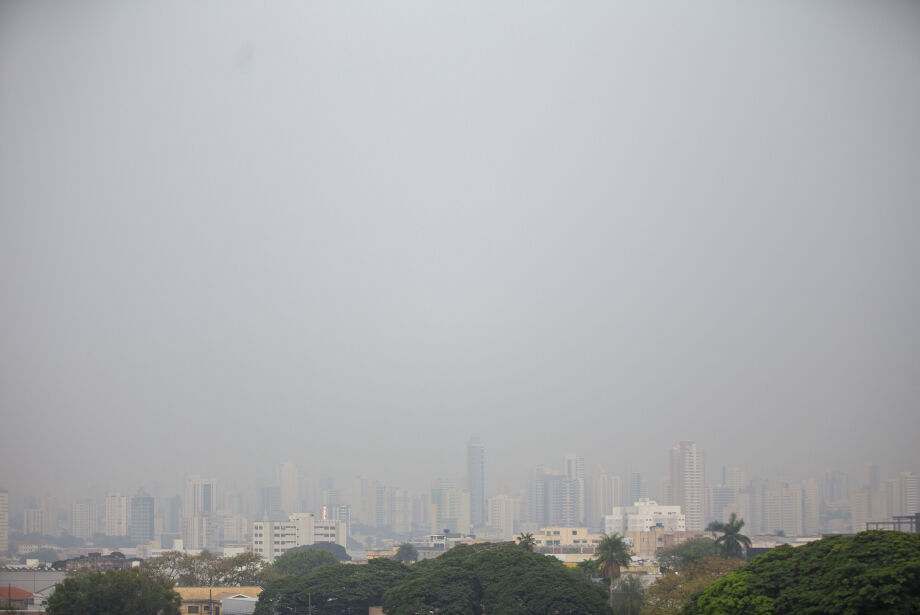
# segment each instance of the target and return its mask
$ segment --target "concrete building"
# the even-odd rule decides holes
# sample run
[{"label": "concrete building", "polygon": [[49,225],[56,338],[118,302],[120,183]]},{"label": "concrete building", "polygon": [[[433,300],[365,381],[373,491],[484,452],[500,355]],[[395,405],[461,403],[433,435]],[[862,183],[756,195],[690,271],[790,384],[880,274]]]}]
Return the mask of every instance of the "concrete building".
[{"label": "concrete building", "polygon": [[504,539],[513,539],[518,533],[518,529],[521,518],[521,512],[522,502],[520,497],[512,497],[506,494],[500,494],[488,499],[488,513],[487,524],[498,531],[500,537]]},{"label": "concrete building", "polygon": [[694,538],[706,537],[714,538],[718,535],[704,531],[691,531],[667,530],[661,527],[651,527],[648,531],[634,532],[627,532],[624,536],[634,555],[641,559],[655,559],[661,550],[673,547]]},{"label": "concrete building", "polygon": [[256,600],[263,590],[259,587],[176,587],[175,590],[181,598],[180,611],[183,615],[245,615],[251,613]]},{"label": "concrete building", "polygon": [[582,526],[585,522],[585,465],[584,458],[576,453],[571,452],[564,455],[564,463],[565,473],[567,480],[575,482],[574,505],[574,522]]},{"label": "concrete building", "polygon": [[781,532],[788,536],[805,536],[803,510],[804,512],[803,491],[801,485],[790,485],[783,483],[778,483],[770,486],[767,491],[764,511],[767,532],[773,534]]},{"label": "concrete building", "polygon": [[468,441],[467,450],[468,483],[470,495],[470,523],[476,527],[485,525],[487,518],[485,488],[486,475],[485,454],[485,446],[477,437]]},{"label": "concrete building", "polygon": [[[648,481],[642,477],[640,473],[634,472],[629,475],[629,482],[627,498],[626,502],[635,502],[649,498],[648,487]],[[609,508],[604,514],[609,514]],[[621,505],[618,503],[614,505]]]},{"label": "concrete building", "polygon": [[25,509],[23,513],[23,534],[27,536],[35,534],[42,534],[44,526],[43,515],[43,511],[40,509],[29,508],[31,509]]},{"label": "concrete building", "polygon": [[299,475],[297,467],[294,462],[289,460],[283,464],[280,469],[280,488],[281,508],[285,514],[289,515],[293,513],[301,512],[301,507],[299,491]]},{"label": "concrete building", "polygon": [[212,479],[205,479],[198,475],[188,476],[186,483],[185,496],[183,500],[182,531],[183,542],[187,550],[215,549],[219,544],[219,536],[218,523],[214,518],[217,508],[216,501],[217,497],[216,482]]},{"label": "concrete building", "polygon": [[611,514],[605,517],[604,531],[609,534],[614,532],[624,535],[628,532],[646,532],[653,528],[660,528],[667,531],[686,531],[686,519],[679,506],[668,506],[660,505],[652,500],[644,499],[637,502],[632,506],[614,507]]},{"label": "concrete building", "polygon": [[585,524],[590,528],[602,529],[604,522],[604,517],[611,512],[613,507],[622,505],[621,499],[622,487],[620,477],[602,472],[587,478],[585,489]]},{"label": "concrete building", "polygon": [[9,493],[5,490],[0,490],[0,554],[5,553],[9,550]]},{"label": "concrete building", "polygon": [[127,497],[117,493],[112,493],[107,496],[105,502],[105,513],[103,533],[107,536],[128,536],[128,506]]},{"label": "concrete building", "polygon": [[705,464],[703,452],[697,449],[696,443],[691,441],[682,441],[670,450],[669,500],[665,500],[666,504],[679,506],[685,516],[688,530],[703,530],[706,524],[705,497]]},{"label": "concrete building", "polygon": [[86,540],[92,540],[96,532],[97,526],[96,506],[95,502],[90,499],[84,499],[72,503],[70,521],[70,534],[75,537]]},{"label": "concrete building", "polygon": [[154,538],[154,529],[155,505],[154,498],[140,490],[136,495],[131,498],[130,505],[130,516],[129,535],[133,543],[137,545],[150,543]]},{"label": "concrete building", "polygon": [[533,534],[536,550],[546,553],[573,550],[589,553],[594,553],[602,538],[602,534],[590,532],[589,528],[583,527],[545,527]]},{"label": "concrete building", "polygon": [[582,512],[582,507],[584,492],[583,481],[576,478],[569,478],[567,474],[551,472],[542,467],[538,467],[530,481],[527,497],[527,520],[539,527],[557,526],[576,527],[583,525],[579,520],[579,516]]},{"label": "concrete building", "polygon": [[254,522],[252,528],[252,549],[254,553],[261,555],[270,562],[280,555],[294,548],[311,545],[317,542],[331,542],[346,547],[347,543],[346,527],[344,521],[320,520],[312,513],[294,513],[284,522],[262,521]]},{"label": "concrete building", "polygon": [[430,505],[431,527],[432,534],[451,533],[469,534],[471,529],[470,510],[470,494],[468,490],[458,488],[454,481],[441,479],[437,481],[430,491]]}]

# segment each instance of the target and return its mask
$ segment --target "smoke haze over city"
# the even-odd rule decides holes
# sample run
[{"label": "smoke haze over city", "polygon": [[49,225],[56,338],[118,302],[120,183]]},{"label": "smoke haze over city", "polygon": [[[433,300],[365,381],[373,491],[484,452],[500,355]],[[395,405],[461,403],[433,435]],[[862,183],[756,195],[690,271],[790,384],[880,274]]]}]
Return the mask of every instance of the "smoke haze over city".
[{"label": "smoke haze over city", "polygon": [[673,444],[689,439],[703,449],[712,483],[723,466],[796,480],[877,463],[885,476],[920,469],[916,440],[920,429],[920,284],[917,233],[920,228],[920,4],[904,2],[645,3],[630,7],[599,3],[242,3],[3,2],[0,6],[0,481],[14,503],[49,492],[181,493],[190,474],[241,487],[276,482],[279,463],[293,459],[301,475],[348,484],[358,475],[413,489],[467,475],[467,441],[475,434],[486,444],[487,494],[520,488],[539,464],[559,469],[568,451],[623,477],[641,471],[655,495]]}]

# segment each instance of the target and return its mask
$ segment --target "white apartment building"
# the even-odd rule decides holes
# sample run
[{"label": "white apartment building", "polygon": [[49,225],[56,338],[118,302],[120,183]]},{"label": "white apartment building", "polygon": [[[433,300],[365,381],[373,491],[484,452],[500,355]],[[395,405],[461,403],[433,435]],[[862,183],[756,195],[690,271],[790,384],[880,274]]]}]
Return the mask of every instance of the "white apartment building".
[{"label": "white apartment building", "polygon": [[319,520],[313,513],[296,513],[289,515],[288,521],[257,521],[253,523],[252,544],[254,553],[261,555],[270,562],[280,555],[294,548],[311,545],[320,542],[332,542],[346,548],[346,525],[344,521]]},{"label": "white apartment building", "polygon": [[105,500],[105,509],[104,532],[106,536],[128,536],[128,508],[127,497],[117,493],[108,494]]},{"label": "white apartment building", "polygon": [[655,527],[668,531],[686,531],[686,519],[679,506],[668,506],[660,505],[653,500],[642,498],[632,506],[618,507],[613,508],[612,514],[605,516],[604,522],[605,532],[609,534],[615,532],[625,535],[626,532],[646,532]]}]

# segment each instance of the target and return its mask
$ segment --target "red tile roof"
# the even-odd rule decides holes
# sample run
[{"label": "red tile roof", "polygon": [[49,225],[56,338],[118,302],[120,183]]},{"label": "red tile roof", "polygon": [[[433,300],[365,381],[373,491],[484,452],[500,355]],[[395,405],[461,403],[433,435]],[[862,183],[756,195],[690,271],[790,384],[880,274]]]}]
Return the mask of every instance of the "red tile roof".
[{"label": "red tile roof", "polygon": [[12,600],[19,601],[34,597],[32,593],[14,586],[11,587],[7,586],[0,586],[0,600]]}]

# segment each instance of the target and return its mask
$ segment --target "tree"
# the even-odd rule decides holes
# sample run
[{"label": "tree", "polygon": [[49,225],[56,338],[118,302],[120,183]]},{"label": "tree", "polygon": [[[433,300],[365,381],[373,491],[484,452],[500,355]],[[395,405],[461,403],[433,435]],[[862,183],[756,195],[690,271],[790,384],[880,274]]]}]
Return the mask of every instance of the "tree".
[{"label": "tree", "polygon": [[744,565],[740,560],[723,558],[720,552],[716,554],[693,559],[666,573],[652,584],[645,593],[645,603],[641,611],[642,615],[678,615],[693,595],[706,587],[716,580]]},{"label": "tree", "polygon": [[601,572],[610,582],[610,604],[612,609],[614,598],[614,580],[620,576],[621,567],[628,567],[631,560],[631,555],[629,549],[623,537],[617,533],[603,534],[597,548],[597,561]]},{"label": "tree", "polygon": [[160,556],[143,561],[141,567],[152,575],[180,586],[243,586],[260,585],[271,578],[271,569],[260,555],[252,553],[244,553],[231,557],[222,558],[206,551],[198,555],[189,555],[174,550]]},{"label": "tree", "polygon": [[169,582],[151,575],[139,568],[132,568],[127,570],[79,574],[67,578],[56,587],[48,602],[47,613],[51,615],[122,615],[129,613],[136,615],[179,615],[180,597],[173,591]]},{"label": "tree", "polygon": [[393,559],[394,559],[405,564],[410,564],[416,562],[418,559],[418,553],[416,548],[410,543],[404,543],[399,546]]},{"label": "tree", "polygon": [[386,591],[401,582],[408,572],[408,568],[402,564],[385,558],[377,558],[361,566],[335,563],[318,567],[306,575],[284,577],[266,585],[259,597],[255,611],[256,615],[279,613],[304,613],[312,605],[314,615],[351,615],[362,612],[367,613],[369,607],[380,605]]},{"label": "tree", "polygon": [[706,537],[700,537],[691,539],[679,544],[660,551],[657,556],[658,561],[662,568],[669,570],[674,570],[692,562],[707,557],[724,556],[724,548],[713,539]]},{"label": "tree", "polygon": [[518,545],[528,551],[533,551],[535,547],[536,543],[535,539],[532,533],[524,533],[522,532],[517,539]]},{"label": "tree", "polygon": [[294,576],[304,576],[310,573],[314,570],[322,566],[338,564],[338,560],[333,555],[327,551],[317,549],[307,548],[305,549],[298,549],[289,551],[276,558],[273,567],[275,571],[283,575]]},{"label": "tree", "polygon": [[714,582],[693,598],[683,611],[687,615],[739,615],[782,615],[796,613],[863,613],[910,614],[920,612],[920,535],[894,531],[875,531],[861,532],[854,536],[833,536],[797,547],[782,545],[752,560],[749,564]]},{"label": "tree", "polygon": [[605,603],[606,591],[576,574],[555,558],[534,553],[509,542],[457,546],[437,558],[422,561],[412,566],[404,580],[384,594],[383,609],[389,615],[408,615],[435,612],[441,615],[476,615],[484,613],[514,613],[520,615],[554,614],[563,615],[610,615]]},{"label": "tree", "polygon": [[617,598],[612,608],[615,615],[639,615],[643,604],[645,589],[639,576],[628,574],[620,577],[616,582],[613,592]]},{"label": "tree", "polygon": [[722,534],[715,542],[724,546],[727,557],[743,558],[745,552],[751,545],[751,541],[747,536],[740,534],[740,530],[745,524],[744,520],[737,517],[736,513],[732,512],[728,521],[724,523],[712,521],[706,529],[711,531],[722,532]]},{"label": "tree", "polygon": [[329,552],[331,554],[340,562],[351,561],[351,557],[347,552],[345,548],[336,543],[325,541],[321,541],[312,544],[291,549],[288,552],[300,550],[311,549]]}]

